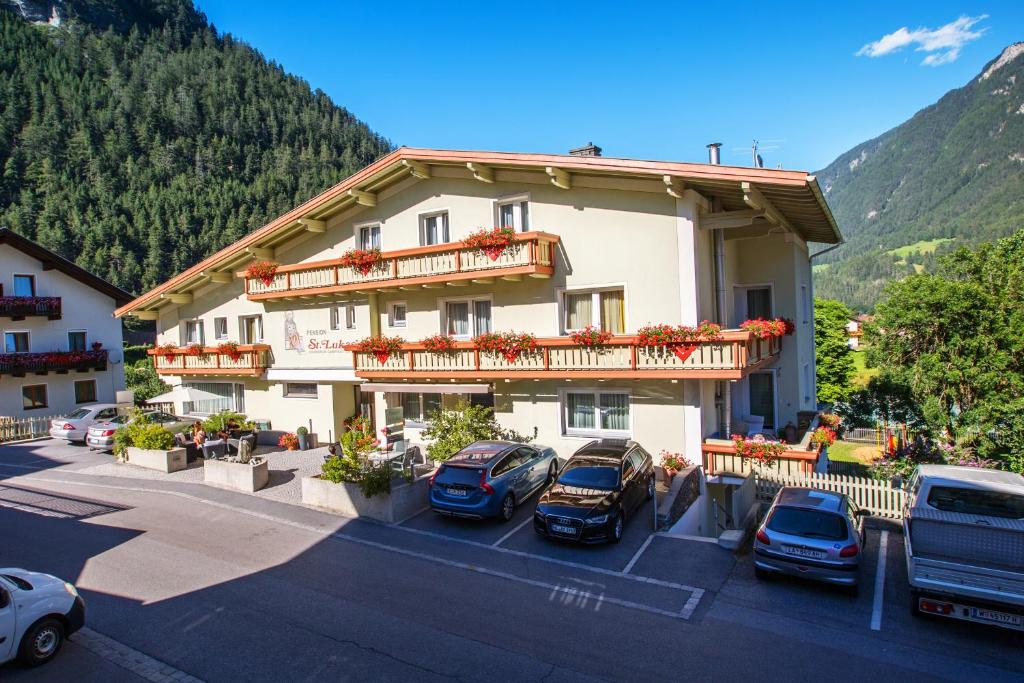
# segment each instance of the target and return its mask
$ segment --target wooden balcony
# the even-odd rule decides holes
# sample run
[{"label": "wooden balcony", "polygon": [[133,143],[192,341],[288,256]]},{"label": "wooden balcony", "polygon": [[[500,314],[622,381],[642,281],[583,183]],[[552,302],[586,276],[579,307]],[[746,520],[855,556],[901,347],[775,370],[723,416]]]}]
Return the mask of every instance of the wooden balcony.
[{"label": "wooden balcony", "polygon": [[271,362],[270,346],[264,344],[238,345],[239,356],[237,361],[226,354],[218,353],[217,347],[203,347],[201,353],[197,354],[188,347],[180,347],[170,351],[159,349],[151,349],[146,352],[152,357],[157,374],[166,375],[210,375],[261,376]]},{"label": "wooden balcony", "polygon": [[0,297],[0,317],[9,317],[14,321],[22,320],[30,316],[44,316],[51,320],[56,320],[62,317],[61,307],[62,302],[60,297],[11,296],[13,297]]},{"label": "wooden balcony", "polygon": [[488,283],[497,278],[513,281],[521,280],[523,276],[546,278],[554,273],[554,249],[559,240],[558,236],[540,232],[517,234],[517,240],[495,260],[476,249],[468,248],[457,242],[381,253],[383,259],[364,275],[352,266],[342,266],[339,259],[279,266],[270,285],[258,279],[247,277],[244,271],[237,274],[244,279],[246,294],[250,300],[265,300],[328,295],[348,291],[367,291],[377,289],[422,287],[426,288],[443,287],[446,283],[474,281]]},{"label": "wooden balcony", "polygon": [[72,370],[83,372],[94,370],[102,371],[107,369],[108,355],[107,350],[102,349],[91,351],[73,351],[30,353],[16,353],[0,354],[0,375],[10,375],[16,377],[22,377],[29,373],[44,375],[50,372],[65,374]]},{"label": "wooden balcony", "polygon": [[757,340],[747,331],[723,331],[721,340],[684,345],[678,354],[669,348],[640,346],[634,336],[615,336],[609,343],[596,347],[581,347],[565,337],[537,339],[537,349],[510,362],[503,357],[475,349],[472,342],[457,342],[454,351],[443,353],[429,352],[419,343],[404,344],[402,350],[382,362],[371,353],[358,351],[354,346],[345,347],[353,351],[355,375],[369,379],[425,379],[429,378],[498,379],[700,379],[740,379],[750,372],[775,360],[781,349],[781,339]]}]

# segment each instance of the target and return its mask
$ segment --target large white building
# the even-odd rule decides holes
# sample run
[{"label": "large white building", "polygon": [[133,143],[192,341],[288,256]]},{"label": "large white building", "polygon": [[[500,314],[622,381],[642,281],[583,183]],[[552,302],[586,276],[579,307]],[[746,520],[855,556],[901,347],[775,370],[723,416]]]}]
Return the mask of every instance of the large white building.
[{"label": "large white building", "polygon": [[66,414],[80,405],[98,402],[114,402],[117,391],[124,389],[122,323],[113,314],[115,308],[131,300],[131,295],[91,274],[73,263],[6,229],[0,229],[0,323],[3,333],[3,347],[0,356],[0,417],[22,417]]},{"label": "large white building", "polygon": [[[705,438],[747,428],[745,417],[761,418],[767,434],[808,420],[816,406],[809,242],[837,243],[841,236],[814,177],[805,172],[580,156],[473,152],[401,148],[123,307],[117,313],[157,321],[160,349],[153,358],[165,380],[196,386],[222,398],[177,408],[201,413],[229,407],[288,431],[308,425],[323,441],[357,411],[372,416],[381,428],[386,407],[402,407],[407,432],[414,435],[432,409],[464,399],[493,406],[499,421],[556,448],[564,457],[593,436],[632,437],[654,453],[666,448],[700,461]],[[692,326],[705,319],[721,323],[722,335],[690,345],[645,346],[636,334],[647,325]],[[536,336],[536,349],[511,359],[476,348],[472,339],[483,332],[526,332]],[[517,239],[495,256],[462,243],[475,230],[510,225]],[[793,322],[792,336],[758,339],[739,324],[758,318],[784,317]],[[400,337],[406,344],[379,358],[352,345],[368,337]],[[612,332],[612,340],[595,349],[575,344],[570,334],[589,325]],[[346,264],[343,255],[354,248],[382,250],[365,272]],[[457,348],[442,354],[427,350],[421,341],[440,332],[453,336]],[[260,278],[248,268],[262,262],[271,263]]]}]

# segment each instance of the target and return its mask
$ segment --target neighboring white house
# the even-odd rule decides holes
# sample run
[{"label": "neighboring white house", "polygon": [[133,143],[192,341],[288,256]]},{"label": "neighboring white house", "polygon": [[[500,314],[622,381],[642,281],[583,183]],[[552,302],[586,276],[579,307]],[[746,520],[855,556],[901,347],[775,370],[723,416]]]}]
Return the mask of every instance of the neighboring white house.
[{"label": "neighboring white house", "polygon": [[0,325],[3,345],[0,355],[0,417],[22,417],[65,414],[84,404],[115,401],[116,392],[124,388],[122,324],[113,314],[116,307],[131,300],[131,295],[95,276],[62,257],[7,229],[0,229]]},{"label": "neighboring white house", "polygon": [[[200,413],[229,408],[272,421],[275,431],[307,426],[324,440],[356,412],[372,416],[378,431],[397,408],[402,410],[407,434],[415,435],[431,411],[461,399],[492,406],[500,422],[556,448],[564,458],[593,437],[633,437],[655,455],[662,449],[683,453],[697,464],[709,451],[704,439],[752,428],[774,434],[790,424],[808,426],[816,408],[809,242],[837,243],[842,237],[814,177],[798,171],[568,155],[519,154],[401,148],[116,311],[157,322],[159,350],[152,352],[158,372],[168,381],[190,385],[221,397],[175,408]],[[706,319],[722,324],[721,337],[668,348],[647,346],[636,334],[649,325],[694,326]],[[473,347],[480,333],[509,331],[534,334],[537,348],[513,359]],[[515,241],[493,254],[462,242],[473,232],[496,226],[512,227]],[[760,339],[740,325],[748,319],[786,317],[788,336]],[[405,345],[379,357],[355,346],[361,339],[399,336]],[[591,325],[614,335],[597,349],[580,346],[571,335]],[[426,349],[421,340],[438,333],[453,336],[456,348],[439,354]],[[382,252],[361,271],[342,256],[356,248]],[[732,446],[728,441],[715,447],[720,455]],[[250,267],[265,262],[262,278]]]},{"label": "neighboring white house", "polygon": [[847,344],[850,349],[855,351],[859,349],[860,345],[860,339],[863,333],[861,320],[856,319],[850,319],[847,324],[846,327],[848,338]]}]

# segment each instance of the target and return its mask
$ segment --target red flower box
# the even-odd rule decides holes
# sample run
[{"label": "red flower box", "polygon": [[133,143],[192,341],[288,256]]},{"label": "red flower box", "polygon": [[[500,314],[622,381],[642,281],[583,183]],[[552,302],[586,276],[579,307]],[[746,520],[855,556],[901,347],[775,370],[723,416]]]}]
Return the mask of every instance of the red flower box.
[{"label": "red flower box", "polygon": [[791,320],[781,317],[768,320],[762,318],[747,320],[740,324],[740,329],[750,332],[755,338],[762,339],[766,339],[788,335],[792,335],[795,331],[795,325]]},{"label": "red flower box", "polygon": [[735,433],[732,438],[737,454],[744,459],[752,459],[764,465],[770,465],[777,461],[787,448],[783,443],[766,439],[762,434],[749,438]]},{"label": "red flower box", "polygon": [[234,362],[240,361],[242,354],[235,342],[225,342],[218,345],[217,350],[217,354],[227,356]]},{"label": "red flower box", "polygon": [[474,344],[477,349],[490,353],[495,356],[500,355],[509,363],[513,363],[524,353],[533,352],[536,348],[536,337],[529,333],[506,332],[502,333],[491,332],[482,334],[474,338]]},{"label": "red flower box", "polygon": [[466,247],[477,249],[487,255],[492,261],[496,261],[516,239],[515,231],[512,227],[507,226],[503,227],[496,227],[491,230],[481,229],[464,238],[463,243]]},{"label": "red flower box", "polygon": [[571,338],[575,344],[586,347],[594,347],[606,344],[613,338],[612,333],[592,326],[585,327],[587,328],[569,333]]},{"label": "red flower box", "polygon": [[374,248],[369,250],[357,249],[352,249],[347,251],[341,256],[340,260],[341,266],[351,267],[358,271],[363,276],[367,275],[377,264],[381,262],[382,258],[380,249]]},{"label": "red flower box", "polygon": [[249,265],[246,270],[246,277],[252,279],[258,279],[266,286],[271,286],[274,282],[278,266],[276,263],[265,261],[255,262]]},{"label": "red flower box", "polygon": [[455,341],[450,335],[438,334],[426,338],[421,341],[427,351],[434,353],[449,353],[455,350]]},{"label": "red flower box", "polygon": [[704,319],[697,326],[673,326],[665,324],[646,326],[639,330],[637,336],[639,346],[656,347],[667,347],[681,361],[686,361],[698,347],[699,343],[721,340],[721,327]]},{"label": "red flower box", "polygon": [[392,354],[400,352],[405,341],[399,337],[390,337],[382,336],[380,337],[367,337],[357,343],[357,351],[373,354],[380,364],[385,364]]}]

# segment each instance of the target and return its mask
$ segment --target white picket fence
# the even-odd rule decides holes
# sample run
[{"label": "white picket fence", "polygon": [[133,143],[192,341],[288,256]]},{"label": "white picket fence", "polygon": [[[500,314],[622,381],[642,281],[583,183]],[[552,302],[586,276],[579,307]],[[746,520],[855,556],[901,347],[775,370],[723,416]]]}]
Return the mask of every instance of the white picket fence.
[{"label": "white picket fence", "polygon": [[0,417],[0,443],[41,437],[49,435],[50,421],[64,416],[58,415],[38,416],[23,418]]},{"label": "white picket fence", "polygon": [[904,491],[893,487],[890,481],[842,475],[814,473],[791,475],[784,475],[770,471],[756,473],[756,482],[758,499],[765,502],[770,502],[781,487],[788,486],[808,487],[846,494],[854,503],[874,516],[901,520],[905,496]]}]

